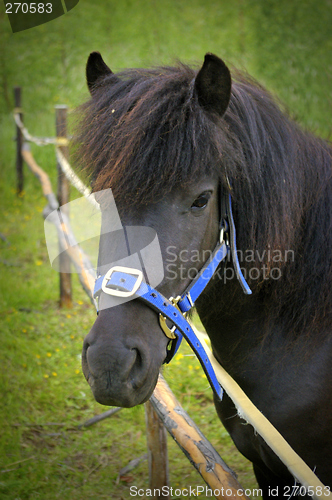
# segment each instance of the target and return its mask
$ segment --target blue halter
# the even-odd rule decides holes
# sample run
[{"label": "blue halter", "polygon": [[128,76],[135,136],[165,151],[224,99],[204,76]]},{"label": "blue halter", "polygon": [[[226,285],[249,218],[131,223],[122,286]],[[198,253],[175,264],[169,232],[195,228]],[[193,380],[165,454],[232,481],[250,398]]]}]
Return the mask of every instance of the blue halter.
[{"label": "blue halter", "polygon": [[110,295],[126,298],[131,297],[140,299],[159,314],[160,325],[164,333],[170,340],[168,351],[165,361],[167,364],[178,350],[183,336],[198,358],[213,390],[221,400],[223,391],[216,377],[215,373],[202,345],[185,316],[194,306],[196,301],[212,278],[220,263],[226,259],[227,255],[231,253],[236,275],[245,294],[251,294],[251,291],[243,276],[238,259],[236,248],[236,235],[231,206],[231,196],[227,195],[225,199],[225,206],[222,215],[221,222],[220,239],[211,256],[195,278],[180,297],[167,299],[163,295],[143,281],[143,274],[140,270],[117,266],[111,268],[105,275],[98,277],[95,283],[94,297],[98,297],[103,292]]}]

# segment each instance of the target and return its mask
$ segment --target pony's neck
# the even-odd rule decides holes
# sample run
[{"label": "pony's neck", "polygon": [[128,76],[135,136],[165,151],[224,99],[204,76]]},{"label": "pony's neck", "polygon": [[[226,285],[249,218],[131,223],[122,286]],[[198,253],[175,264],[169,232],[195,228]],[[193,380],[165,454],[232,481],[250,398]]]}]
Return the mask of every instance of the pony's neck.
[{"label": "pony's neck", "polygon": [[253,292],[252,297],[245,297],[235,278],[221,280],[209,288],[199,301],[198,311],[209,334],[218,339],[221,334],[226,347],[225,352],[231,352],[246,344],[247,334],[255,345],[273,335],[294,339],[307,337],[319,342],[328,334],[332,320],[332,297],[330,291],[332,279],[332,151],[329,144],[302,130],[276,107],[268,95],[262,97],[259,90],[245,85],[235,90],[227,118],[239,161],[236,170],[228,172],[232,184],[233,206],[241,268]]}]

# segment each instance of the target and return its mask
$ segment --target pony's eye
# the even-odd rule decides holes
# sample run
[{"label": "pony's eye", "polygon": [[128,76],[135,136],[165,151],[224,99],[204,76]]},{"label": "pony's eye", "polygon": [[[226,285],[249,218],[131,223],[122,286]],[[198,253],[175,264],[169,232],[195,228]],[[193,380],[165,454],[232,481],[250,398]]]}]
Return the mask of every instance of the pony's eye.
[{"label": "pony's eye", "polygon": [[204,209],[207,205],[210,198],[211,194],[210,192],[205,192],[198,196],[192,205],[192,207],[191,207],[193,211],[200,211]]}]

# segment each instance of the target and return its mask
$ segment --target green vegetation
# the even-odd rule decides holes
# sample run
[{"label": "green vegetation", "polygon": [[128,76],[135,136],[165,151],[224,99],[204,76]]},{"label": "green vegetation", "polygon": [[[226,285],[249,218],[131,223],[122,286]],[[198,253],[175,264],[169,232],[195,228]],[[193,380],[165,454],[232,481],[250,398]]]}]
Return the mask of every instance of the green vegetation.
[{"label": "green vegetation", "polygon": [[[72,109],[88,97],[84,77],[84,68],[89,51],[99,50],[113,70],[134,66],[169,64],[178,59],[200,64],[206,51],[215,52],[232,65],[246,69],[280,98],[303,125],[326,137],[331,133],[331,38],[332,5],[330,1],[242,0],[231,2],[220,0],[163,1],[135,0],[89,2],[83,0],[68,14],[47,24],[13,35],[2,2],[0,8],[0,207],[1,211],[0,268],[1,369],[0,442],[0,497],[7,500],[39,499],[44,500],[129,499],[129,485],[148,487],[148,470],[146,460],[120,481],[117,472],[131,460],[146,453],[144,407],[127,409],[88,429],[79,429],[78,425],[106,409],[94,402],[80,369],[81,342],[94,321],[95,313],[74,275],[74,308],[62,311],[58,307],[58,276],[49,266],[43,230],[42,210],[45,204],[38,181],[25,169],[25,194],[18,198],[15,193],[15,158],[12,86],[22,85],[25,122],[32,135],[54,136],[54,105],[65,103]],[[253,488],[256,484],[249,464],[240,456],[216,417],[210,390],[197,361],[186,347],[182,347],[179,355],[165,370],[165,376],[179,400],[229,465],[236,470],[244,487]],[[183,487],[203,483],[174,443],[169,440],[170,476],[172,486]],[[31,147],[36,160],[49,173],[54,189],[56,185],[55,155],[52,147]]]}]

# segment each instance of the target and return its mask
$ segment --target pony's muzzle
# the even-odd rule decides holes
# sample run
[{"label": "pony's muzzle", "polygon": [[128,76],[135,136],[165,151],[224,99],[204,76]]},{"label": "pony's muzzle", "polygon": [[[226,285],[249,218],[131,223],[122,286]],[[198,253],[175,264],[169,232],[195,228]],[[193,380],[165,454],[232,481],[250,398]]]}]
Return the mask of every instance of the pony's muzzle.
[{"label": "pony's muzzle", "polygon": [[[96,401],[102,404],[112,406],[131,407],[147,401],[153,392],[158,377],[159,369],[166,356],[167,339],[162,332],[157,322],[157,315],[144,306],[142,307],[143,311],[147,310],[148,315],[152,313],[158,328],[157,332],[145,326],[147,322],[140,323],[137,315],[125,315],[127,321],[121,323],[118,319],[118,309],[122,309],[126,305],[101,311],[90,332],[84,340],[82,354],[82,366],[83,372],[91,388]],[[126,309],[136,309],[128,304]]]},{"label": "pony's muzzle", "polygon": [[[133,400],[133,395],[139,392],[146,379],[146,374],[144,373],[142,356],[138,348],[124,349],[114,352],[112,360],[107,360],[107,356],[101,356],[100,350],[96,344],[90,344],[87,338],[83,345],[82,362],[83,372],[91,388],[96,401],[103,405],[130,407],[136,404]],[[102,358],[104,358],[104,363],[102,363]]]}]

